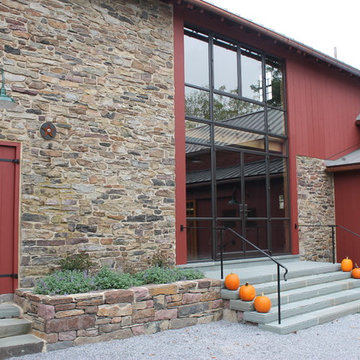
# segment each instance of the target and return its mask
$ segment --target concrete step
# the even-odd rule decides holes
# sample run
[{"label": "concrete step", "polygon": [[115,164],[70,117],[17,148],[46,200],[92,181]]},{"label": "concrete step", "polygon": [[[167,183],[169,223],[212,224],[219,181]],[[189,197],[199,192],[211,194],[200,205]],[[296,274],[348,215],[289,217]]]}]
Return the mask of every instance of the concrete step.
[{"label": "concrete step", "polygon": [[21,313],[19,307],[16,306],[16,305],[8,303],[4,303],[0,304],[0,319],[11,318],[19,317]]},{"label": "concrete step", "polygon": [[[294,302],[281,306],[281,317],[284,319],[306,313],[342,304],[360,299],[360,288],[356,288],[335,293],[328,294]],[[278,316],[278,311],[277,306],[273,306],[268,313],[259,313],[255,311],[248,311],[244,312],[244,320],[247,321],[260,324],[266,324],[277,320]]]},{"label": "concrete step", "polygon": [[[323,273],[298,277],[291,278],[286,281],[282,280],[280,281],[281,287],[281,292],[288,290],[299,288],[303,288],[307,286],[319,284],[324,283],[328,283],[334,281],[351,278],[350,272],[333,271],[331,272]],[[264,283],[254,284],[257,294],[261,294],[263,291],[266,295],[277,292],[277,281],[272,281]],[[225,289],[221,289],[221,295],[223,299],[239,299],[238,291],[233,291]]]},{"label": "concrete step", "polygon": [[286,334],[321,324],[332,321],[338,318],[359,312],[360,312],[360,300],[355,300],[350,302],[314,311],[289,318],[282,320],[281,325],[276,321],[266,324],[259,324],[259,328],[265,330],[274,332],[280,334]]},{"label": "concrete step", "polygon": [[[281,290],[281,305],[284,305],[293,302],[310,298],[342,291],[346,290],[360,287],[360,282],[356,279],[349,278],[347,279],[323,283],[304,287],[305,288],[298,288],[286,291]],[[240,311],[250,311],[254,310],[253,302],[239,300],[230,300],[230,309]],[[277,292],[266,295],[270,298],[273,306],[277,306],[278,302],[278,296]]]},{"label": "concrete step", "polygon": [[5,338],[18,335],[27,334],[31,329],[32,323],[29,321],[25,319],[0,319],[0,338]]},{"label": "concrete step", "polygon": [[44,347],[44,341],[31,334],[27,334],[25,335],[21,335],[8,337],[0,339],[0,360],[1,360],[16,356],[21,356],[27,354],[31,354],[35,353],[42,352]]}]

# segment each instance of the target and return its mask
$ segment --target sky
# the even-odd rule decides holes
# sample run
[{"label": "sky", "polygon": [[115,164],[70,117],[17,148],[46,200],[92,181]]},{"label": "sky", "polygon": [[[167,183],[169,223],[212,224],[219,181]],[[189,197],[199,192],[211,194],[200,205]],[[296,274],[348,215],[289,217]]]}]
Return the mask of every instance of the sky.
[{"label": "sky", "polygon": [[281,34],[302,43],[330,56],[334,56],[334,47],[337,47],[337,59],[360,70],[360,0],[303,0],[299,1],[285,0],[206,0],[206,1]]}]

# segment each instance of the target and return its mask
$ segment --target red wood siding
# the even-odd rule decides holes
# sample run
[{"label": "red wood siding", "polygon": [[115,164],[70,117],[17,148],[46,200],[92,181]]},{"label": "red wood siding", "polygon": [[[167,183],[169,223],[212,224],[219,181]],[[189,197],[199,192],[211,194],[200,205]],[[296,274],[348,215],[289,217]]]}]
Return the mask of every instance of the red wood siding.
[{"label": "red wood siding", "polygon": [[[17,243],[18,229],[18,193],[19,165],[9,162],[0,161],[0,274],[13,274],[18,272],[18,247]],[[5,159],[15,159],[19,157],[19,153],[18,146],[13,146],[8,144],[0,143],[0,158]],[[0,294],[13,293],[18,283],[11,277],[0,277]]]},{"label": "red wood siding", "polygon": [[322,66],[292,58],[287,58],[286,63],[287,95],[288,107],[288,121],[291,132],[290,137],[296,155],[301,155],[324,159],[335,158],[356,149],[360,146],[360,130],[355,124],[356,117],[360,112],[360,83],[359,79],[350,78],[350,76]]},{"label": "red wood siding", "polygon": [[[337,224],[342,225],[359,234],[360,234],[359,208],[360,200],[360,170],[352,171],[340,173],[336,173],[334,176],[335,182],[335,198],[336,220]],[[344,257],[348,256],[360,265],[360,238],[357,237],[341,229],[337,229],[337,261],[341,261]]]}]

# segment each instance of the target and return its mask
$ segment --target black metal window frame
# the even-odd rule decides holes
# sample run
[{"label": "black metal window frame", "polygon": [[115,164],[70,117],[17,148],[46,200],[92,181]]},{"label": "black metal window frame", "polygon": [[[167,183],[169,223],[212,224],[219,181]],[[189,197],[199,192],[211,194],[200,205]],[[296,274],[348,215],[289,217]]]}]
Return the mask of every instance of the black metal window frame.
[{"label": "black metal window frame", "polygon": [[[194,141],[187,141],[188,144],[200,145],[209,150],[211,159],[211,201],[212,213],[211,217],[186,217],[187,221],[195,221],[204,220],[212,222],[212,238],[216,240],[216,228],[219,221],[224,220],[239,220],[239,218],[228,218],[217,216],[216,211],[217,188],[216,179],[216,151],[221,150],[227,150],[239,153],[243,160],[244,154],[263,155],[265,159],[266,177],[266,216],[250,218],[249,221],[265,221],[267,230],[267,250],[271,255],[271,223],[274,221],[288,221],[288,234],[290,241],[289,253],[291,250],[290,214],[289,173],[289,169],[287,121],[287,108],[285,88],[286,78],[284,60],[275,56],[228,37],[200,28],[191,24],[185,24],[184,35],[193,37],[208,43],[209,88],[185,82],[185,88],[190,88],[200,90],[209,93],[210,119],[199,118],[185,114],[185,120],[209,125],[210,129],[210,145],[205,145],[202,143]],[[221,95],[263,107],[265,116],[265,129],[264,131],[231,125],[214,120],[213,107],[213,103],[214,95]],[[229,44],[232,49],[237,48],[237,94],[225,92],[214,88],[214,63],[213,45],[222,41]],[[287,176],[286,182],[288,213],[283,217],[272,217],[270,206],[270,178],[269,165],[270,157],[281,158],[285,160]],[[241,82],[241,62],[240,57],[243,52],[247,55],[252,54],[258,58],[261,58],[262,68],[262,101],[257,100],[242,96]],[[265,151],[236,148],[229,146],[221,146],[215,144],[215,127],[224,128],[229,128],[255,134],[263,135],[265,140]],[[266,67],[267,61],[276,63],[281,70],[282,76],[282,84],[283,106],[279,108],[267,103],[266,94]],[[269,132],[268,119],[268,109],[273,109],[282,112],[284,117],[284,134],[280,134]],[[284,141],[285,154],[274,153],[269,150],[270,137]],[[216,241],[213,241],[212,258],[217,259],[218,245]],[[225,43],[220,44],[226,47]]]}]

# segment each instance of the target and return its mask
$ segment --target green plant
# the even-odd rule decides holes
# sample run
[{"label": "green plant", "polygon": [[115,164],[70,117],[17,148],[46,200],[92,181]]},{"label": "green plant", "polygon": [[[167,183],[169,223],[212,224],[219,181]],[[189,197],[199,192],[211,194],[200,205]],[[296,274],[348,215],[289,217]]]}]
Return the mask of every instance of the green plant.
[{"label": "green plant", "polygon": [[114,271],[107,267],[103,267],[96,275],[88,275],[86,271],[72,270],[59,270],[37,281],[34,291],[38,294],[48,295],[65,294],[69,294],[93,291],[93,290],[116,289],[126,289],[133,286],[138,286],[151,283],[168,283],[183,280],[190,280],[202,278],[203,274],[199,271],[189,269],[167,268],[153,267],[133,275],[126,273],[121,273]]},{"label": "green plant", "polygon": [[35,289],[35,293],[40,294],[46,295],[67,294],[87,292],[97,289],[93,278],[88,276],[85,272],[83,272],[76,270],[65,270],[63,271],[57,271],[52,274],[45,277],[37,281]]},{"label": "green plant", "polygon": [[73,254],[67,253],[63,259],[61,259],[59,263],[61,270],[76,270],[89,272],[90,268],[94,266],[95,265],[90,259],[90,258],[89,254],[83,251],[78,252],[80,253]]},{"label": "green plant", "polygon": [[120,273],[113,271],[108,267],[104,267],[95,275],[94,279],[97,289],[125,289],[134,286],[143,285],[137,278],[132,275],[128,273]]}]

